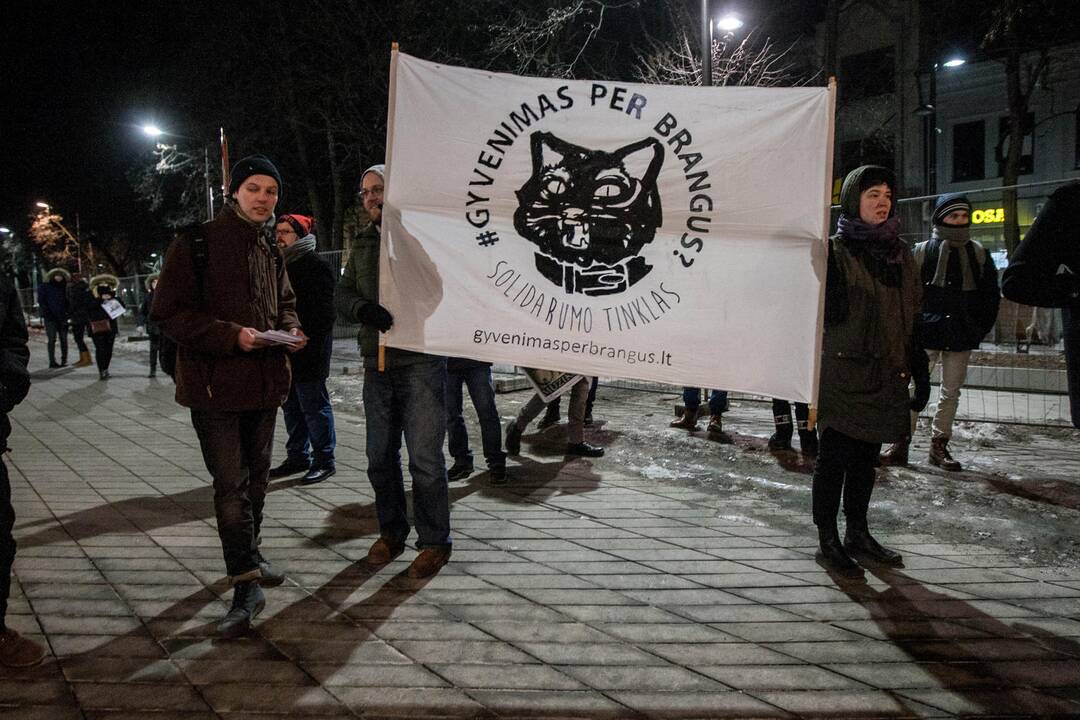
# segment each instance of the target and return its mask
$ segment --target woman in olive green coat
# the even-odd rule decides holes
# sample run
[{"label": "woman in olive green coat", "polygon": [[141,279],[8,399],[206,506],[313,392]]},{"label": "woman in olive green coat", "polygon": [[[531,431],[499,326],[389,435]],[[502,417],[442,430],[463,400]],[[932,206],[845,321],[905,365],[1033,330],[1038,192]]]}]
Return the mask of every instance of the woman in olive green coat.
[{"label": "woman in olive green coat", "polygon": [[[880,545],[868,532],[867,515],[881,443],[900,441],[910,436],[910,407],[926,404],[929,392],[925,353],[915,345],[912,330],[920,293],[910,248],[900,239],[893,195],[896,187],[894,173],[880,166],[863,166],[847,174],[841,192],[841,213],[836,234],[830,240],[819,405],[820,447],[813,480],[813,517],[819,533],[819,561],[845,576],[862,574],[852,555],[891,565],[901,564],[901,554]],[[846,522],[844,542],[840,542],[836,522],[842,496]],[[908,388],[913,372],[916,377],[916,400],[909,400]]]}]

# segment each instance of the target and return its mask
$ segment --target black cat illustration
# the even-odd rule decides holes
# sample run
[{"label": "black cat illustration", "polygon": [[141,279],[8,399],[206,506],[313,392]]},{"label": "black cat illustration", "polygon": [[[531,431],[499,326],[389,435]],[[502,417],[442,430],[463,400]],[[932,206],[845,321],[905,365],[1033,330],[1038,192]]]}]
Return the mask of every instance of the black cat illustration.
[{"label": "black cat illustration", "polygon": [[551,282],[562,287],[568,294],[603,295],[623,292],[653,269],[638,253],[651,241],[662,222],[661,202],[656,183],[665,150],[656,138],[647,138],[610,152],[585,148],[565,141],[547,132],[534,132],[531,137],[533,174],[517,193],[519,204],[514,216],[515,231],[538,247],[535,255],[536,267]]}]

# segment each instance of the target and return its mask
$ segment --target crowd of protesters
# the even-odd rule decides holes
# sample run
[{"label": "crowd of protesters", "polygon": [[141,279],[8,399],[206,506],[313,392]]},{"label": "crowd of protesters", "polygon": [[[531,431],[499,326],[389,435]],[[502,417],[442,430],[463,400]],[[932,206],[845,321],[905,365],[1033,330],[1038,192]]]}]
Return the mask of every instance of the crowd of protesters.
[{"label": "crowd of protesters", "polygon": [[[448,481],[468,478],[476,470],[463,417],[463,385],[476,410],[490,483],[508,482],[507,456],[520,454],[521,435],[546,406],[540,429],[559,422],[559,404],[535,394],[501,430],[490,364],[379,346],[379,335],[393,327],[394,316],[379,303],[379,253],[386,174],[383,164],[370,166],[361,176],[359,198],[369,221],[359,229],[340,277],[315,253],[317,242],[312,217],[296,214],[274,216],[283,181],[271,160],[255,154],[240,161],[232,170],[227,204],[214,220],[181,233],[169,248],[161,274],[149,277],[138,317],[151,339],[150,377],[171,341],[176,357],[169,361],[177,402],[188,408],[206,466],[213,479],[215,511],[226,571],[234,589],[232,606],[217,627],[223,637],[244,634],[267,603],[263,588],[279,586],[286,578],[259,549],[268,479],[303,473],[301,484],[318,483],[336,474],[334,418],[327,386],[335,317],[360,326],[357,341],[364,363],[367,475],[375,494],[379,533],[365,557],[370,568],[382,567],[404,553],[415,523],[417,552],[406,572],[413,578],[427,578],[449,562],[452,550]],[[930,400],[930,366],[942,365],[941,399],[933,420],[929,462],[949,471],[961,469],[947,447],[970,354],[991,328],[1000,302],[998,275],[989,253],[969,236],[971,205],[961,194],[939,197],[932,218],[932,236],[912,250],[900,239],[895,176],[884,167],[863,166],[844,179],[837,231],[829,240],[817,426],[807,406],[774,398],[775,431],[767,445],[775,452],[789,452],[797,428],[802,454],[815,459],[811,511],[819,536],[818,561],[840,576],[862,575],[862,564],[900,565],[903,557],[871,536],[867,515],[878,464],[906,464],[916,416]],[[1065,333],[1074,421],[1080,423],[1080,324],[1078,275],[1059,268],[1080,269],[1080,249],[1068,220],[1080,204],[1080,182],[1055,191],[1005,273],[1005,295],[1030,304],[1066,308]],[[72,323],[82,366],[90,363],[81,332],[89,330],[101,379],[106,381],[121,305],[116,297],[117,278],[103,274],[85,281],[60,268],[50,270],[38,296],[48,338],[49,366],[67,364],[67,324]],[[8,282],[2,282],[1,404],[4,441],[10,429],[6,414],[28,391],[26,326]],[[605,450],[584,440],[584,429],[591,424],[596,378],[583,377],[570,387],[566,455],[599,458]],[[41,659],[41,648],[0,625],[0,665],[26,665]],[[10,491],[5,468],[0,485],[3,603],[14,552]],[[695,431],[702,406],[700,388],[683,388],[684,411],[670,426]],[[708,394],[709,433],[721,434],[728,393],[715,389]],[[277,408],[282,407],[286,429],[285,460],[270,467]],[[401,460],[402,441],[408,450],[412,498],[411,519]],[[448,433],[452,466],[447,470],[443,446]],[[842,506],[846,523],[842,540],[837,521]]]}]

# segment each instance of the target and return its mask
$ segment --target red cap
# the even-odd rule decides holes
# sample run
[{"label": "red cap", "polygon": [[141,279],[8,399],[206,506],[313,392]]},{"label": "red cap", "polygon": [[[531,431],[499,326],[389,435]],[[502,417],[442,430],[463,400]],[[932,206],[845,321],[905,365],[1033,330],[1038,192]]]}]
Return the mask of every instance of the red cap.
[{"label": "red cap", "polygon": [[314,225],[314,221],[313,217],[296,214],[286,214],[278,217],[278,223],[285,222],[290,224],[298,236],[303,237],[311,233]]}]

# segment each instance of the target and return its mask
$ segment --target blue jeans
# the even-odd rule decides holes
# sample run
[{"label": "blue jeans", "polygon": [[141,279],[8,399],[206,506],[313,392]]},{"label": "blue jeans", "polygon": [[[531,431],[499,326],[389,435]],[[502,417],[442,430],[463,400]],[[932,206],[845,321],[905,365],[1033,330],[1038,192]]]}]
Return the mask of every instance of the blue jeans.
[{"label": "blue jeans", "polygon": [[448,484],[443,448],[446,431],[446,358],[431,357],[416,363],[388,369],[382,372],[366,367],[363,390],[366,424],[367,475],[376,495],[376,508],[381,535],[392,543],[404,542],[410,532],[400,454],[403,433],[409,456],[409,470],[412,480],[413,506],[419,548],[450,545]]},{"label": "blue jeans", "polygon": [[[709,404],[710,414],[715,415],[722,415],[728,408],[728,395],[727,391],[714,389],[710,393],[708,404]],[[701,403],[700,388],[692,387],[683,387],[683,404],[687,411],[696,412]]]},{"label": "blue jeans", "polygon": [[283,413],[288,437],[286,445],[288,460],[310,464],[314,468],[335,467],[336,436],[332,406],[324,380],[294,382],[283,406]]},{"label": "blue jeans", "polygon": [[[15,521],[15,513],[12,505],[9,475],[4,461],[0,458],[0,629],[4,628],[10,588],[11,573],[16,551],[16,541],[13,535],[13,528]],[[0,443],[0,450],[7,446],[4,443]]]},{"label": "blue jeans", "polygon": [[466,370],[458,371],[448,371],[446,396],[447,418],[447,429],[449,440],[449,451],[455,461],[472,465],[473,457],[469,444],[469,439],[463,415],[463,401],[462,384],[467,387],[480,424],[483,451],[488,468],[505,467],[506,456],[501,447],[501,423],[495,401],[495,390],[490,366],[478,366]]},{"label": "blue jeans", "polygon": [[67,320],[57,321],[45,318],[44,322],[47,338],[48,353],[50,365],[56,364],[55,355],[55,348],[57,339],[59,338],[61,353],[61,362],[66,364],[68,353],[67,337],[68,329]]}]

